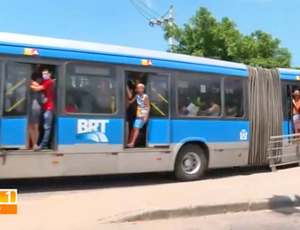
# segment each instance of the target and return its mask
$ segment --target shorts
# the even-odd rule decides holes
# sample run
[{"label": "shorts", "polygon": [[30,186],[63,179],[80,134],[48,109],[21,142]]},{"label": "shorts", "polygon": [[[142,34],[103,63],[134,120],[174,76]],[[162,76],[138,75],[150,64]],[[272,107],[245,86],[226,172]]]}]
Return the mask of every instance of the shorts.
[{"label": "shorts", "polygon": [[300,128],[300,116],[298,113],[297,115],[293,115],[293,122],[294,128],[295,130],[299,130]]},{"label": "shorts", "polygon": [[137,118],[134,123],[134,128],[141,129],[142,129],[142,128],[144,125],[144,123],[142,119],[141,118]]}]

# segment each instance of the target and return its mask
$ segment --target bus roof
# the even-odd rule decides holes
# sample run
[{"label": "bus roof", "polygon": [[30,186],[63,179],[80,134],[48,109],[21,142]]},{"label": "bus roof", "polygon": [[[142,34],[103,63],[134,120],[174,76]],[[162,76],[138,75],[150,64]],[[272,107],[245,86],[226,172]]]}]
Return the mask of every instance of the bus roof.
[{"label": "bus roof", "polygon": [[280,73],[287,74],[296,75],[300,75],[300,70],[296,69],[289,69],[283,68],[279,68]]},{"label": "bus roof", "polygon": [[52,38],[36,36],[17,34],[0,32],[0,43],[8,43],[13,44],[40,47],[45,47],[54,48],[62,50],[66,49],[70,50],[102,53],[113,54],[128,56],[132,56],[148,58],[157,58],[172,61],[189,62],[187,63],[203,64],[217,66],[240,69],[246,70],[248,68],[243,64],[230,62],[205,58],[186,55],[170,53],[166,52],[126,47],[121,46],[109,45],[97,43],[63,39]]},{"label": "bus roof", "polygon": [[[91,53],[95,53],[111,55],[116,55],[126,57],[133,57],[143,59],[149,59],[162,60],[167,61],[159,67],[171,67],[169,62],[176,62],[180,67],[180,64],[193,64],[205,66],[218,67],[224,69],[230,69],[235,70],[234,75],[240,75],[247,76],[247,66],[244,64],[218,60],[208,58],[191,56],[160,51],[156,51],[144,49],[134,48],[103,44],[99,43],[53,38],[20,34],[0,32],[0,45],[10,45],[23,47],[44,48],[53,49],[63,51],[69,51]],[[300,74],[300,70],[294,69],[286,69],[280,68],[279,70],[283,79],[295,80],[295,76]],[[209,72],[214,72],[212,67]],[[218,71],[215,73],[220,73],[224,70]],[[184,65],[181,69],[185,69]],[[187,70],[191,70],[188,67]]]}]

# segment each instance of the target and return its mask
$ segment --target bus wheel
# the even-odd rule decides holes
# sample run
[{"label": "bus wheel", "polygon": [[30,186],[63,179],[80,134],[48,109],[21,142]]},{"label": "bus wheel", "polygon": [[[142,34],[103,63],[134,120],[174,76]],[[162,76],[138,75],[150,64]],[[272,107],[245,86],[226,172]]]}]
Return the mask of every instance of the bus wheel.
[{"label": "bus wheel", "polygon": [[176,178],[181,181],[191,181],[200,179],[200,178],[203,174],[207,168],[208,161],[204,151],[198,146],[193,144],[189,144],[187,145],[182,147],[179,152],[175,163],[175,169],[174,173]]}]

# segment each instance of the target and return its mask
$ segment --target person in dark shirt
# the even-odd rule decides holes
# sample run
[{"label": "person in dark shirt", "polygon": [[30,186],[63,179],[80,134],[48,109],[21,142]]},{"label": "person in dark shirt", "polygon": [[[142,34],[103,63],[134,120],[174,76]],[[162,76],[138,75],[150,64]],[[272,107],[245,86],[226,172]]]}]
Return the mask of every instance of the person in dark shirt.
[{"label": "person in dark shirt", "polygon": [[55,105],[54,104],[54,82],[51,78],[51,74],[49,70],[47,69],[42,70],[43,83],[39,85],[32,84],[31,87],[32,90],[37,92],[42,91],[44,95],[45,99],[43,107],[43,115],[44,119],[43,132],[43,137],[40,145],[36,148],[35,147],[35,151],[39,151],[43,149],[46,149],[50,147],[50,139],[51,131]]},{"label": "person in dark shirt", "polygon": [[[31,98],[30,104],[29,123],[29,135],[30,139],[33,149],[37,148],[37,146],[39,138],[39,131],[40,117],[41,111],[43,104],[43,97],[42,92],[39,92],[31,91],[30,100]],[[33,73],[31,80],[32,80],[31,85],[39,86],[39,84],[41,81],[39,74]]]}]

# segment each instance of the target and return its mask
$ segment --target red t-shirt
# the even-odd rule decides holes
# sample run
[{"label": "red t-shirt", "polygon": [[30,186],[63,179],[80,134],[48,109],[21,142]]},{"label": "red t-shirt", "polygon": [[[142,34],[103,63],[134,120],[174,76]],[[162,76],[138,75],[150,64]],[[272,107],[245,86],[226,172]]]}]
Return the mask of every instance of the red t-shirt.
[{"label": "red t-shirt", "polygon": [[46,96],[46,101],[43,108],[45,112],[46,111],[50,111],[54,110],[55,106],[54,105],[54,83],[52,79],[47,79],[43,81],[42,85],[44,89],[43,91],[45,98]]}]

